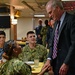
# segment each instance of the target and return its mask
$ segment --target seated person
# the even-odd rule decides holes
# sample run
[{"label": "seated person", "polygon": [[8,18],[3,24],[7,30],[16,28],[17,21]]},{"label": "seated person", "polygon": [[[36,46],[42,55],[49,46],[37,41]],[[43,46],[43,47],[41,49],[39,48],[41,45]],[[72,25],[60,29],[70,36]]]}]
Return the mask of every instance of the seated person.
[{"label": "seated person", "polygon": [[19,59],[23,60],[24,61],[26,57],[28,61],[34,61],[35,58],[39,58],[39,61],[42,62],[46,61],[47,57],[47,50],[43,45],[37,44],[36,45],[36,40],[35,33],[33,31],[29,31],[28,33],[27,31],[27,38],[28,44],[25,46],[24,46],[21,54],[19,54]]},{"label": "seated person", "polygon": [[4,53],[3,49],[4,43],[5,45],[6,33],[4,31],[0,31],[0,61],[2,58],[2,54]]},{"label": "seated person", "polygon": [[0,75],[31,75],[31,67],[30,66],[26,64],[22,61],[18,59],[17,58],[18,54],[21,52],[21,48],[15,41],[11,40],[9,41],[8,41],[6,45],[4,47],[3,60],[4,61],[5,60],[7,61],[3,63],[0,67]]}]

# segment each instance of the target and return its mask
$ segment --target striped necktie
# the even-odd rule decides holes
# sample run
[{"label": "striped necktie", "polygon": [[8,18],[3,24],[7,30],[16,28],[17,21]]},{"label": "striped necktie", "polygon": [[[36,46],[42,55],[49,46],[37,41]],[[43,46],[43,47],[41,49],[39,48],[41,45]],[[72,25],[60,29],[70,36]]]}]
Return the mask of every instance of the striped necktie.
[{"label": "striped necktie", "polygon": [[55,32],[54,38],[53,49],[53,53],[52,57],[54,60],[57,56],[57,48],[58,40],[59,32],[60,20],[59,22],[58,20],[57,25]]}]

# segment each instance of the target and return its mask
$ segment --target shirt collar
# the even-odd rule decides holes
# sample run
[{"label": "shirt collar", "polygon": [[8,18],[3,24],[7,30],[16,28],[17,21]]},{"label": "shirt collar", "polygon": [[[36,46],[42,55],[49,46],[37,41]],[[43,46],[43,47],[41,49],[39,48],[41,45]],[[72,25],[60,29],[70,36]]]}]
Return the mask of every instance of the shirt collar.
[{"label": "shirt collar", "polygon": [[64,12],[60,19],[61,23],[59,24],[62,25],[64,19],[66,14],[66,12]]}]

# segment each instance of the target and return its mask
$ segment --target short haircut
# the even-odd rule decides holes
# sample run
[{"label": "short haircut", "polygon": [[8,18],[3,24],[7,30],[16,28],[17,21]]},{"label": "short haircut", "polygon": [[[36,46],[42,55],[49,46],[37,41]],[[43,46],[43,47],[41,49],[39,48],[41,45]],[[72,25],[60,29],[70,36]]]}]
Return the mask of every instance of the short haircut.
[{"label": "short haircut", "polygon": [[42,19],[37,20],[40,21],[42,22]]},{"label": "short haircut", "polygon": [[62,8],[63,10],[63,4],[61,0],[50,0],[49,1],[46,5],[46,8],[48,4],[49,6],[50,2],[51,1],[52,2],[51,6],[55,8],[57,6],[59,6],[61,10]]},{"label": "short haircut", "polygon": [[32,31],[28,31],[27,33],[27,37],[29,34],[36,34]]},{"label": "short haircut", "polygon": [[6,36],[6,33],[4,31],[0,31],[0,35],[2,35]]},{"label": "short haircut", "polygon": [[45,20],[44,23],[47,24],[48,24],[48,20]]}]

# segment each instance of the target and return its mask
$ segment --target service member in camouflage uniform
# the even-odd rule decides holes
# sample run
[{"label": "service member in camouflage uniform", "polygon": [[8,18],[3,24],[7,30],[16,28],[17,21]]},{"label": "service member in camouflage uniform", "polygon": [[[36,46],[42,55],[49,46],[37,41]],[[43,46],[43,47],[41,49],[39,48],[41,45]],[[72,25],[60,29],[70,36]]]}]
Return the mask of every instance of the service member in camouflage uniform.
[{"label": "service member in camouflage uniform", "polygon": [[[30,66],[26,64],[22,61],[18,59],[17,60],[17,56],[21,51],[20,47],[16,44],[16,46],[13,45],[15,44],[11,43],[11,41],[7,42],[11,44],[8,44],[4,47],[5,51],[5,53],[3,55],[4,58],[8,60],[4,63],[4,64],[0,66],[0,75],[31,75],[31,67]],[[11,47],[10,48],[10,46],[11,46]],[[13,48],[14,48],[14,49],[13,50]],[[10,55],[10,53],[11,53],[11,54]]]},{"label": "service member in camouflage uniform", "polygon": [[36,37],[37,43],[42,45],[42,37],[41,33],[40,33],[43,26],[42,23],[42,19],[39,19],[38,21],[39,25],[35,28],[35,31],[37,38]]},{"label": "service member in camouflage uniform", "polygon": [[48,20],[45,20],[45,25],[47,26],[42,27],[41,31],[42,39],[42,43],[46,48],[46,39],[49,26],[48,24]]},{"label": "service member in camouflage uniform", "polygon": [[22,52],[23,53],[19,54],[19,59],[23,60],[24,61],[25,61],[27,57],[27,60],[32,61],[34,61],[35,58],[39,58],[39,61],[42,62],[46,61],[47,55],[47,50],[43,45],[37,44],[36,43],[35,33],[33,31],[29,31],[27,34],[27,39],[29,43],[29,44],[24,47],[23,48]]}]

